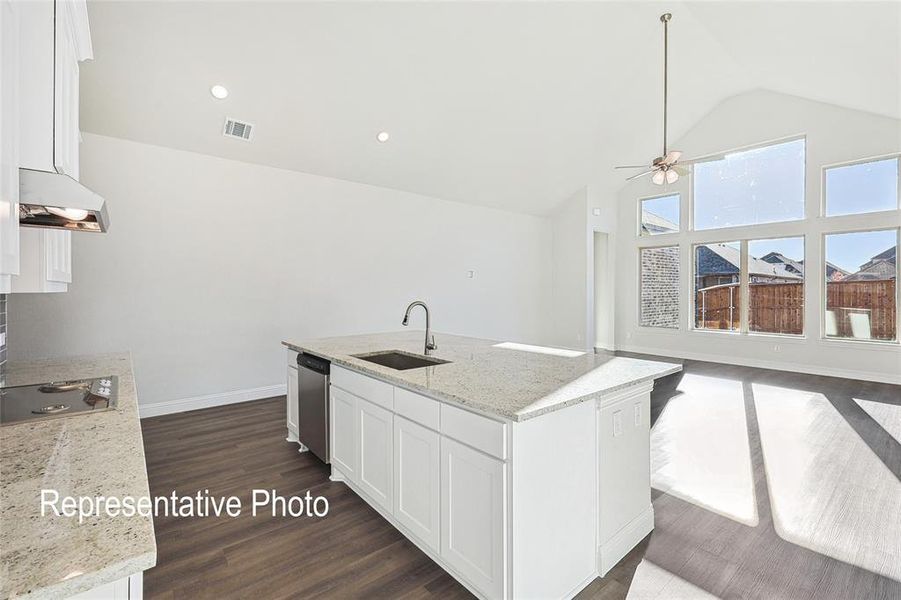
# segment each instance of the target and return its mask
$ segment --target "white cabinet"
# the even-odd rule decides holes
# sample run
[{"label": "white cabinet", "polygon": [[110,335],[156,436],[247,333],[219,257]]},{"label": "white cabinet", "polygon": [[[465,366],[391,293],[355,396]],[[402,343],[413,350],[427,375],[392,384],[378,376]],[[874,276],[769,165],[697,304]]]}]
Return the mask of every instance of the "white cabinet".
[{"label": "white cabinet", "polygon": [[12,292],[19,293],[67,292],[68,285],[72,280],[71,257],[71,235],[70,231],[22,227],[20,231],[20,275],[12,277]]},{"label": "white cabinet", "polygon": [[46,171],[58,171],[78,179],[79,109],[79,62],[93,58],[85,0],[34,0],[22,3],[21,12],[20,76],[19,80],[21,120],[20,125],[20,167]]},{"label": "white cabinet", "polygon": [[378,505],[390,512],[393,507],[393,414],[382,407],[357,397],[358,447],[358,484]]},{"label": "white cabinet", "polygon": [[289,364],[287,367],[287,379],[286,408],[287,419],[288,441],[298,441],[299,429],[298,415],[299,411],[298,378],[298,368]]},{"label": "white cabinet", "polygon": [[441,497],[441,557],[488,597],[496,598],[505,597],[506,481],[506,463],[491,457],[446,437],[441,437]]},{"label": "white cabinet", "polygon": [[357,482],[357,430],[357,397],[333,386],[330,389],[330,446],[331,464],[352,482]]},{"label": "white cabinet", "polygon": [[69,597],[68,600],[141,600],[143,597],[143,572],[142,572],[111,582],[104,584],[90,590]]},{"label": "white cabinet", "polygon": [[[19,102],[19,167],[46,171],[56,171],[79,179],[79,62],[92,58],[92,52],[85,0],[35,0],[18,4],[20,12],[18,88]],[[72,279],[71,232],[61,230],[21,228],[19,275],[11,278],[11,291],[18,293],[53,292],[66,291]]]},{"label": "white cabinet", "polygon": [[436,432],[395,414],[394,421],[394,517],[414,535],[436,553],[440,552],[440,435]]},{"label": "white cabinet", "polygon": [[18,138],[19,102],[18,98],[19,56],[19,13],[22,4],[13,0],[0,0],[0,293],[11,292],[11,276],[19,273],[19,235],[18,212],[19,183],[18,174]]}]

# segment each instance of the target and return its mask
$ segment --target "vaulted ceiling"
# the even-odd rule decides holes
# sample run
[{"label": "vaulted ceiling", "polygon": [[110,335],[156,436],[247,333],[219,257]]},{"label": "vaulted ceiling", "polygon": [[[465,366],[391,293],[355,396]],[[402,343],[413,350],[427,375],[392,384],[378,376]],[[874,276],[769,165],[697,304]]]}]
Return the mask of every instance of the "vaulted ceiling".
[{"label": "vaulted ceiling", "polygon": [[[95,60],[82,66],[82,127],[85,131],[521,212],[544,214],[585,183],[612,176],[614,164],[642,162],[657,155],[661,142],[662,12],[671,12],[670,137],[675,139],[723,99],[744,91],[762,87],[901,118],[901,3],[625,2],[123,2],[89,1]],[[255,123],[254,139],[248,143],[221,136],[225,116]],[[215,101],[208,88],[219,82],[231,91],[227,100]],[[391,134],[390,142],[381,145],[374,137],[383,129]]]}]

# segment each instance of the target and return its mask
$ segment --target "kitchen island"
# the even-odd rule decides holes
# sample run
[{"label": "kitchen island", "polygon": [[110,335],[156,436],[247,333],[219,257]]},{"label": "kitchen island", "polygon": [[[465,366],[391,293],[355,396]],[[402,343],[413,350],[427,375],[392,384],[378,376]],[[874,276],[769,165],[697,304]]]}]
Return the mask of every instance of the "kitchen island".
[{"label": "kitchen island", "polygon": [[649,401],[654,379],[680,371],[677,364],[527,346],[436,333],[438,348],[432,355],[445,363],[400,371],[365,359],[392,350],[405,354],[423,353],[423,332],[403,332],[284,342],[288,349],[289,387],[298,352],[330,360],[329,429],[332,479],[344,482],[418,546],[477,596],[487,598],[569,598],[608,570],[653,529],[649,466]]},{"label": "kitchen island", "polygon": [[41,515],[41,490],[57,490],[61,496],[83,497],[150,497],[132,365],[128,354],[11,363],[6,373],[6,387],[113,375],[118,378],[118,407],[94,414],[82,414],[47,420],[26,422],[0,427],[0,598],[141,598],[141,573],[157,564],[152,516],[92,516],[79,523],[77,517]]}]

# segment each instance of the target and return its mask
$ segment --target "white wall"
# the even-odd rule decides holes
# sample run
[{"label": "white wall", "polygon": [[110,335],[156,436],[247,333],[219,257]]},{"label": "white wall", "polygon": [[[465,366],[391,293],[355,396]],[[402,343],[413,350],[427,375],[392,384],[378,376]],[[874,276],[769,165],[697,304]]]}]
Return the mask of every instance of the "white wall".
[{"label": "white wall", "polygon": [[[403,310],[413,298],[430,304],[435,331],[539,343],[547,339],[550,298],[552,235],[549,220],[435,199],[413,194],[94,135],[85,134],[81,155],[82,182],[107,198],[112,225],[108,235],[73,234],[74,280],[66,294],[13,295],[8,303],[11,359],[131,350],[143,404],[280,384],[285,380],[282,340],[401,329]],[[413,325],[422,328],[423,316],[416,312]]]},{"label": "white wall", "polygon": [[[644,180],[626,185],[619,194],[617,261],[616,348],[640,352],[862,378],[901,383],[901,347],[821,339],[821,297],[823,285],[819,267],[809,269],[805,282],[805,338],[744,335],[738,336],[717,332],[691,331],[691,246],[710,233],[686,231],[689,177],[667,189],[682,191],[682,234],[637,238],[637,199],[661,193],[661,189]],[[686,157],[710,154],[799,134],[807,137],[806,221],[732,228],[722,234],[720,241],[805,235],[805,264],[822,265],[822,235],[829,231],[901,225],[901,211],[827,219],[820,218],[822,166],[901,151],[901,121],[762,90],[743,94],[723,102],[672,146],[684,151]],[[680,311],[682,326],[678,331],[638,327],[638,245],[680,245],[681,253],[682,289]]]},{"label": "white wall", "polygon": [[550,321],[552,326],[551,343],[568,348],[585,349],[591,344],[587,336],[590,284],[586,276],[590,268],[588,237],[587,204],[587,188],[583,188],[561,203],[551,218],[553,231],[552,270],[552,315]]}]

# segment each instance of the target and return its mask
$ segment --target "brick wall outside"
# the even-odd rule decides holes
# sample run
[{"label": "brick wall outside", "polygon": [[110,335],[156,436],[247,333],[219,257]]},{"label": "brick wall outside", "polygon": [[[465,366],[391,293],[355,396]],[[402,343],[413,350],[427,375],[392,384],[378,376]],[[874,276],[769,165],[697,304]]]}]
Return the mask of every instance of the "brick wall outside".
[{"label": "brick wall outside", "polygon": [[678,246],[658,248],[645,248],[641,250],[640,259],[641,266],[640,281],[640,325],[645,326],[675,328],[679,327],[679,271],[680,255]]}]

